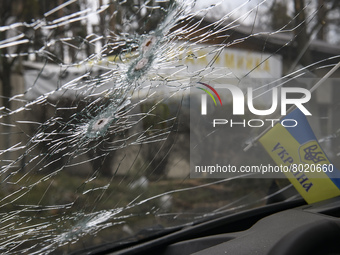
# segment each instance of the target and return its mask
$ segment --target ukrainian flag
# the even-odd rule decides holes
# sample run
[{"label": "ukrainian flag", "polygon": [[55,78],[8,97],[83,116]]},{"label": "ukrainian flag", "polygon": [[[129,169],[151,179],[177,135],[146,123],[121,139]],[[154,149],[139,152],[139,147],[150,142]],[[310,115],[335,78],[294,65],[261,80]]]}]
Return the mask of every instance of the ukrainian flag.
[{"label": "ukrainian flag", "polygon": [[304,114],[299,109],[295,109],[278,123],[258,140],[276,163],[276,164],[289,167],[289,171],[284,173],[308,204],[335,197],[340,195],[340,172],[332,165],[319,144]]}]

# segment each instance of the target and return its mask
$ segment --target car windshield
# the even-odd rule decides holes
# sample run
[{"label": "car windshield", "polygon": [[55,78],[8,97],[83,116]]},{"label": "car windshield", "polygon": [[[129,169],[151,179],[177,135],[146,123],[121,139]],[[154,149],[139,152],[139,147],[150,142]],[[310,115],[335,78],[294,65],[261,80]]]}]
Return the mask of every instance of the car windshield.
[{"label": "car windshield", "polygon": [[[340,167],[340,109],[337,65],[340,59],[339,15],[340,5],[337,0],[257,0],[253,1],[115,0],[0,0],[0,83],[1,87],[0,126],[0,253],[5,254],[64,254],[100,245],[129,243],[181,228],[222,215],[226,215],[276,202],[304,197],[308,204],[338,195],[336,166]],[[325,176],[317,177],[335,183],[334,190],[324,196],[308,197],[317,185],[301,172],[320,168]],[[304,127],[297,133],[288,131],[299,124]],[[298,150],[296,156],[288,150],[290,145]],[[304,137],[309,132],[316,134],[314,138]],[[275,137],[282,139],[273,143]]]}]

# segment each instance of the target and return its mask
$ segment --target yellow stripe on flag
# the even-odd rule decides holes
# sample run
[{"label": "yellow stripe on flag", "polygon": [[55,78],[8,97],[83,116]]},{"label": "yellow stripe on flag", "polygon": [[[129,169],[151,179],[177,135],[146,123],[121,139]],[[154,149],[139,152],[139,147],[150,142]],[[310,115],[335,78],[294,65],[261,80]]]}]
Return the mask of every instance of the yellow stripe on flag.
[{"label": "yellow stripe on flag", "polygon": [[[288,166],[295,164],[302,164],[305,168],[305,164],[314,165],[308,162],[302,162],[299,152],[300,148],[304,145],[299,144],[289,132],[280,123],[276,125],[258,140],[260,142],[268,153],[273,159],[277,165]],[[303,173],[298,171],[294,172],[290,171],[285,173],[287,177],[308,204],[335,197],[340,195],[340,191],[330,178],[323,172],[307,172]],[[328,160],[325,164],[330,164]],[[314,142],[313,146],[318,143]],[[321,153],[327,158],[323,152]]]}]

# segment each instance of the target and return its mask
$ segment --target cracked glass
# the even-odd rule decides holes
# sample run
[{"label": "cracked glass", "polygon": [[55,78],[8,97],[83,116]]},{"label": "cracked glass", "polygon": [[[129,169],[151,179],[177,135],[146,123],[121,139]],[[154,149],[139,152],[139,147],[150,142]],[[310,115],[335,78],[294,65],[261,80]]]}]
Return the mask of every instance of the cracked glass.
[{"label": "cracked glass", "polygon": [[[5,254],[65,254],[107,244],[121,245],[185,227],[211,218],[265,205],[272,202],[293,199],[299,196],[287,179],[249,178],[249,174],[212,179],[207,176],[190,179],[190,141],[203,141],[213,136],[199,125],[200,133],[195,133],[190,124],[190,109],[194,100],[188,94],[200,84],[222,84],[227,79],[258,84],[254,92],[261,102],[268,100],[260,97],[296,78],[316,79],[324,77],[328,71],[340,61],[339,2],[330,0],[316,1],[293,0],[289,1],[195,1],[167,0],[161,1],[119,0],[1,0],[0,5],[0,72],[1,96],[0,119],[0,253]],[[328,79],[325,86],[313,94],[311,125],[325,151],[334,164],[339,166],[340,147],[339,136],[340,130],[337,79]],[[268,163],[272,160],[256,142],[257,137],[268,125],[255,129],[237,129],[226,138],[222,150],[215,147],[206,149],[216,152],[211,157],[221,157],[237,166],[245,162],[251,164]]]}]

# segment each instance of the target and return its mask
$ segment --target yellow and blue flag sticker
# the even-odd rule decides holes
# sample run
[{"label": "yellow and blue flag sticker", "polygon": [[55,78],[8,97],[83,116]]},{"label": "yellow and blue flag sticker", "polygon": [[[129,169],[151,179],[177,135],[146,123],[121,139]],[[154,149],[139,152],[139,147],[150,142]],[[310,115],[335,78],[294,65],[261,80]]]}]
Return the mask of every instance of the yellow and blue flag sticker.
[{"label": "yellow and blue flag sticker", "polygon": [[309,204],[335,197],[340,195],[340,171],[333,166],[320,146],[305,116],[299,109],[296,109],[283,118],[283,121],[295,120],[297,124],[289,126],[278,123],[258,140],[276,163],[285,167],[290,171],[283,171],[286,176],[305,200]]}]

